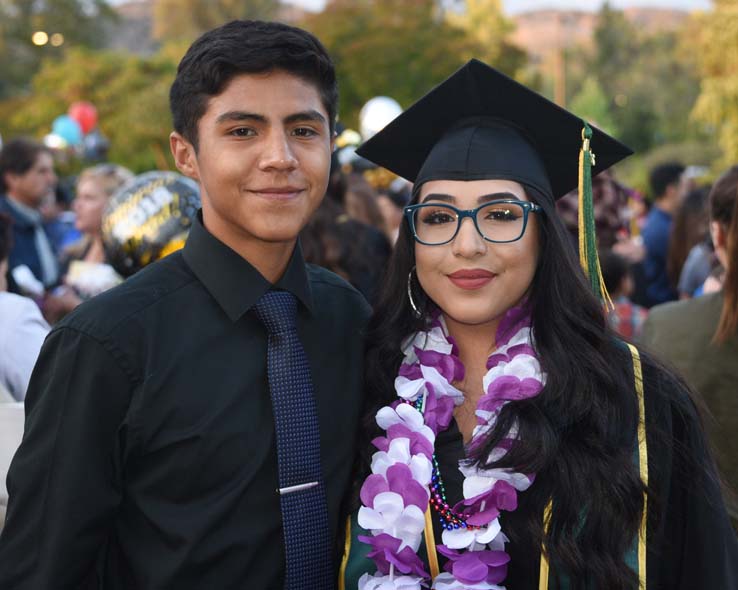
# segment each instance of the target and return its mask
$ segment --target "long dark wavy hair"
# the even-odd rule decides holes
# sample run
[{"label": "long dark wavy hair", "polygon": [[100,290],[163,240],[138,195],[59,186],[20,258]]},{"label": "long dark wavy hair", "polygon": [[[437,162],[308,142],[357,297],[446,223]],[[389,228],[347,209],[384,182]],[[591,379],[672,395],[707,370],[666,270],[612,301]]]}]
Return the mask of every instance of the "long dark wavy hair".
[{"label": "long dark wavy hair", "polygon": [[[506,532],[515,543],[545,544],[550,561],[569,575],[575,589],[587,587],[616,590],[638,588],[638,578],[623,560],[639,530],[645,487],[633,462],[633,448],[638,426],[638,403],[633,386],[630,353],[609,329],[602,306],[589,287],[563,223],[556,214],[551,199],[526,186],[527,198],[544,208],[538,218],[540,253],[538,265],[528,295],[532,310],[532,329],[536,351],[543,370],[548,374],[542,393],[531,399],[509,402],[502,410],[495,426],[470,460],[484,467],[506,467],[522,473],[537,473],[536,484],[520,496],[520,511],[525,517],[525,525]],[[378,408],[396,399],[393,383],[402,360],[401,343],[406,336],[425,327],[425,320],[414,317],[406,296],[407,278],[414,263],[414,243],[407,224],[403,224],[378,305],[369,327],[366,363],[366,407],[362,447],[365,470],[371,450],[367,441],[377,434],[374,416]],[[508,434],[515,423],[520,434],[511,450],[496,463],[488,459],[491,450]],[[544,534],[541,515],[550,497],[554,507],[548,533]],[[427,310],[432,304],[414,279],[414,298]]]}]

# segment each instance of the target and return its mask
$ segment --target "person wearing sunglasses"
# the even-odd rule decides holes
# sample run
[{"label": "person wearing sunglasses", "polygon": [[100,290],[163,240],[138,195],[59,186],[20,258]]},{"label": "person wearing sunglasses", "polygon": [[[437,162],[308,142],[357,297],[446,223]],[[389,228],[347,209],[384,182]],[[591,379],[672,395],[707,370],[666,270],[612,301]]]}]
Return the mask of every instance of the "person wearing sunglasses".
[{"label": "person wearing sunglasses", "polygon": [[[339,587],[366,590],[449,590],[642,589],[738,588],[738,544],[727,517],[718,479],[691,392],[681,379],[650,355],[622,340],[609,328],[593,229],[591,177],[632,153],[626,146],[481,62],[474,59],[408,109],[358,150],[360,155],[415,183],[385,284],[369,328],[366,358],[364,427],[354,495],[349,504]],[[580,265],[566,229],[555,209],[555,200],[580,185]]]}]

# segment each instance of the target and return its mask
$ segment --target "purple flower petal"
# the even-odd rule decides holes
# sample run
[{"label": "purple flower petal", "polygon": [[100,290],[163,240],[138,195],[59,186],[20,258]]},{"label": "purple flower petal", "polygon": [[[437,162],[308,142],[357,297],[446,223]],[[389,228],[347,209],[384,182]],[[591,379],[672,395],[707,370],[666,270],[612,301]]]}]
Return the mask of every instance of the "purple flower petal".
[{"label": "purple flower petal", "polygon": [[526,303],[511,308],[505,313],[498,326],[496,336],[496,345],[498,348],[506,344],[521,328],[531,325],[530,311]]},{"label": "purple flower petal", "polygon": [[401,364],[398,372],[399,376],[405,377],[410,380],[416,380],[422,378],[422,373],[420,367],[418,363],[414,363],[410,365],[406,364]]},{"label": "purple flower petal", "polygon": [[437,396],[432,385],[427,384],[428,394],[426,401],[424,416],[426,424],[436,433],[447,428],[453,415],[454,406],[453,399],[448,396]]},{"label": "purple flower petal", "polygon": [[398,551],[402,541],[384,533],[375,537],[365,536],[358,536],[359,540],[371,546],[372,550],[368,553],[368,557],[373,559],[379,571],[383,574],[388,574],[390,570],[390,564],[394,564],[397,570],[404,574],[414,574],[424,578],[430,576],[425,570],[421,560],[410,547],[406,547]]},{"label": "purple flower petal", "polygon": [[363,505],[371,508],[374,504],[374,498],[380,493],[390,491],[389,485],[386,479],[380,474],[371,474],[365,481],[360,490],[360,497]]},{"label": "purple flower petal", "polygon": [[413,479],[412,472],[408,466],[404,464],[396,464],[388,468],[387,473],[387,481],[389,485],[389,490],[401,495],[405,506],[416,505],[421,511],[426,509],[428,502],[428,493],[425,487]]},{"label": "purple flower petal", "polygon": [[414,455],[423,453],[430,461],[434,452],[433,445],[425,436],[418,432],[412,430],[403,424],[398,423],[389,427],[387,434],[389,439],[402,438],[408,438],[410,442],[410,453]]}]

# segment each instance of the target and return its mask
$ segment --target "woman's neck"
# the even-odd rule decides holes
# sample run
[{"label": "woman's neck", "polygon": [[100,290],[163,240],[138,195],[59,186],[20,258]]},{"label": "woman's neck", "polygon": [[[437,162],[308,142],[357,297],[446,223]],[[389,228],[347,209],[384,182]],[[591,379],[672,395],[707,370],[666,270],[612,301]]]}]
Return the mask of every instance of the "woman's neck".
[{"label": "woman's neck", "polygon": [[105,262],[105,254],[102,240],[100,234],[92,234],[90,237],[90,245],[84,258],[84,262],[101,263]]},{"label": "woman's neck", "polygon": [[459,357],[465,369],[463,381],[453,384],[464,393],[465,402],[454,411],[454,416],[466,444],[470,440],[476,423],[475,411],[478,401],[483,394],[483,379],[487,371],[486,364],[489,357],[496,347],[495,337],[499,323],[499,319],[480,325],[461,324],[446,316],[445,318],[449,335],[454,339],[459,351]]}]

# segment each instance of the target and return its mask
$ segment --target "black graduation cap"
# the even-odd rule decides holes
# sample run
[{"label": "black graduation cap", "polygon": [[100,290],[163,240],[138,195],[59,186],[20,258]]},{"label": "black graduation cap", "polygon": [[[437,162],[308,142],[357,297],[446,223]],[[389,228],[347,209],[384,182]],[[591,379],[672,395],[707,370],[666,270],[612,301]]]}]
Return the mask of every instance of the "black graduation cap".
[{"label": "black graduation cap", "polygon": [[[444,82],[433,89],[360,147],[356,153],[419,185],[429,180],[509,179],[534,187],[552,198],[559,198],[578,186],[578,157],[582,146],[584,121],[566,110],[480,61],[472,59]],[[596,165],[591,168],[593,176],[633,153],[628,147],[593,126],[590,148],[596,157]]]}]

